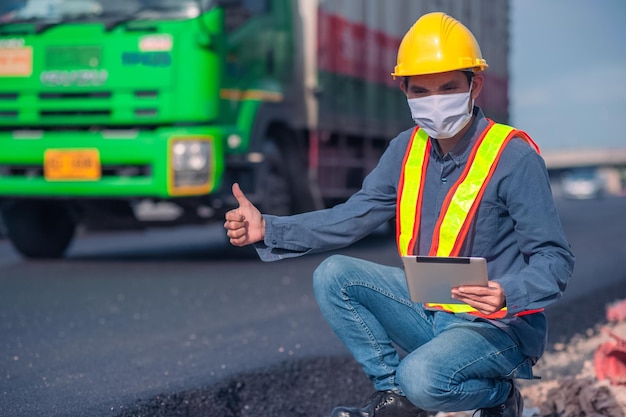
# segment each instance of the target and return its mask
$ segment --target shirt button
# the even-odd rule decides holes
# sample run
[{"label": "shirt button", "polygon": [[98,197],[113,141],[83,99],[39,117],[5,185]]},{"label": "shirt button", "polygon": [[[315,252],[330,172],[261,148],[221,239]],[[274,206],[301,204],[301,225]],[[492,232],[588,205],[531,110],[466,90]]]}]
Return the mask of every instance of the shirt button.
[{"label": "shirt button", "polygon": [[446,184],[447,182],[447,178],[445,177],[441,179],[442,184]]}]

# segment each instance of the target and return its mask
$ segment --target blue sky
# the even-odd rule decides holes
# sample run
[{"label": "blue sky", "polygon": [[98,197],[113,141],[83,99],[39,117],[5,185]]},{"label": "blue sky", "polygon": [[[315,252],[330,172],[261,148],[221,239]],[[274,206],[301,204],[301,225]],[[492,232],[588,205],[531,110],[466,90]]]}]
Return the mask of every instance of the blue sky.
[{"label": "blue sky", "polygon": [[512,125],[528,132],[538,143],[543,150],[595,148],[626,148],[626,0],[511,0],[510,112]]}]

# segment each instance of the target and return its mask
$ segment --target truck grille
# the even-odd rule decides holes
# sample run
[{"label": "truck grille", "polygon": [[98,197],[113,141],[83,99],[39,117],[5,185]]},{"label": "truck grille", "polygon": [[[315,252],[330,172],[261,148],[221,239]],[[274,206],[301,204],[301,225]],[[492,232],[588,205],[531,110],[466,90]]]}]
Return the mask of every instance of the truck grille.
[{"label": "truck grille", "polygon": [[[4,108],[0,110],[0,121],[5,120],[16,120],[20,114],[17,109],[8,109]],[[17,101],[18,93],[10,93],[4,92],[0,94],[0,103],[7,102],[12,102]]]},{"label": "truck grille", "polygon": [[56,100],[61,99],[107,99],[111,97],[111,92],[80,92],[78,93],[40,93],[39,98],[43,100],[52,99]]},{"label": "truck grille", "polygon": [[5,119],[17,119],[18,115],[18,112],[16,111],[0,111],[0,118]]},{"label": "truck grille", "polygon": [[88,116],[110,116],[111,112],[110,110],[73,110],[53,111],[46,110],[40,111],[40,115],[42,118],[53,117],[57,117]]},{"label": "truck grille", "polygon": [[62,124],[99,125],[127,124],[140,120],[156,120],[160,115],[159,108],[156,103],[159,98],[159,90],[135,90],[130,92],[134,100],[130,108],[118,109],[113,107],[113,93],[109,91],[53,92],[40,92],[34,96],[35,106],[25,106],[23,102],[31,102],[32,94],[17,92],[0,92],[0,124],[28,124],[32,127],[39,122],[43,124],[54,125]]}]

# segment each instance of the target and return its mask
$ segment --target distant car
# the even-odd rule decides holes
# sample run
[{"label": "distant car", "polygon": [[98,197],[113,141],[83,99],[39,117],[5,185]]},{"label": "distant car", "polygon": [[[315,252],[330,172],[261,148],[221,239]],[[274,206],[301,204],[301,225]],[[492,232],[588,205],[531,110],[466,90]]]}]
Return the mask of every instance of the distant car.
[{"label": "distant car", "polygon": [[603,195],[605,186],[602,178],[599,174],[596,168],[576,168],[565,172],[562,177],[562,188],[564,196],[570,198],[585,199],[601,197]]}]

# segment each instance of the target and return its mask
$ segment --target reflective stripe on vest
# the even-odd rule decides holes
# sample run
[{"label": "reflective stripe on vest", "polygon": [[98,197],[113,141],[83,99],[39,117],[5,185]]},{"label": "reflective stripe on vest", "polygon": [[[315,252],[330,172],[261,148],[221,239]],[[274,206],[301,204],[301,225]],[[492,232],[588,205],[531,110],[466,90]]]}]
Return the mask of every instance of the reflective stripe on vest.
[{"label": "reflective stripe on vest", "polygon": [[[489,124],[473,148],[463,172],[449,191],[444,200],[434,232],[429,252],[430,256],[458,256],[487,185],[495,170],[500,156],[506,145],[513,137],[521,137],[539,153],[539,148],[525,132],[489,120]],[[416,127],[407,148],[403,162],[403,168],[398,187],[397,208],[397,239],[398,250],[401,256],[414,253],[419,236],[423,191],[431,147],[429,137],[423,130]],[[499,312],[489,315],[482,314],[466,304],[444,304],[426,303],[427,308],[439,309],[456,313],[467,313],[489,318],[499,318],[506,316],[506,307]],[[520,315],[533,313],[542,310],[534,310],[517,314]]]},{"label": "reflective stripe on vest", "polygon": [[[425,131],[416,127],[407,148],[403,162],[403,167],[399,181],[397,198],[396,211],[397,246],[401,256],[413,253],[418,235],[421,215],[423,189],[422,178],[425,178],[431,148],[431,144]],[[405,187],[408,177],[410,186]]]}]

